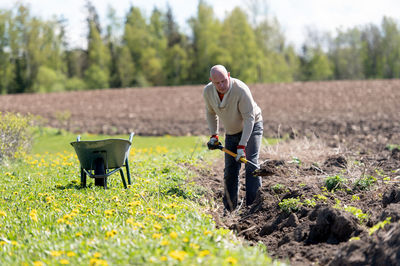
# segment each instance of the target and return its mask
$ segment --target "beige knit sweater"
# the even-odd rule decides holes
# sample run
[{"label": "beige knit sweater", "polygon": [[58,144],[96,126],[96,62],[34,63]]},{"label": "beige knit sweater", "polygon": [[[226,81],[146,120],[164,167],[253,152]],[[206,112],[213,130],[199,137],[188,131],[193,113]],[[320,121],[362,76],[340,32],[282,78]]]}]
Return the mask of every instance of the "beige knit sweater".
[{"label": "beige knit sweater", "polygon": [[254,123],[262,120],[261,110],[255,102],[247,85],[238,79],[230,78],[230,87],[228,91],[224,96],[222,102],[221,101],[215,88],[212,82],[206,85],[203,92],[206,108],[206,116],[211,136],[219,133],[219,119],[221,120],[226,130],[226,134],[230,135],[242,132],[241,140],[238,144],[246,146],[252,132]]}]

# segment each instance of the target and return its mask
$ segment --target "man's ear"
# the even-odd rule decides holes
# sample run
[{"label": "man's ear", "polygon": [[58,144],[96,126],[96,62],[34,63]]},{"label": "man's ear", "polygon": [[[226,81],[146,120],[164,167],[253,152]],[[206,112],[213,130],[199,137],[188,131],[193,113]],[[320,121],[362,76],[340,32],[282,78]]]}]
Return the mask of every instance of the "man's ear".
[{"label": "man's ear", "polygon": [[230,77],[230,72],[228,72],[228,77]]}]

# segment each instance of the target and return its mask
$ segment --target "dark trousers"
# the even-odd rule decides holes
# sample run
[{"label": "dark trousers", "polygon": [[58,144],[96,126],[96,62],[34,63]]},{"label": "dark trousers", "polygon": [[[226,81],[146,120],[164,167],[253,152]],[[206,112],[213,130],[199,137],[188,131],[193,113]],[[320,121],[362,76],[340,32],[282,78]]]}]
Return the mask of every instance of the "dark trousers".
[{"label": "dark trousers", "polygon": [[[226,209],[232,211],[237,208],[239,192],[239,173],[242,163],[236,161],[231,155],[225,154],[225,159],[224,180],[225,184],[224,189],[224,195],[223,202]],[[246,146],[246,159],[258,165],[258,161],[263,132],[263,122],[258,122],[254,124],[252,133]],[[246,205],[251,205],[255,199],[257,191],[261,186],[261,178],[252,174],[256,167],[250,164],[245,164],[246,176]],[[225,143],[225,147],[229,150],[236,153],[237,147],[241,138],[242,133],[231,135],[226,134]]]}]

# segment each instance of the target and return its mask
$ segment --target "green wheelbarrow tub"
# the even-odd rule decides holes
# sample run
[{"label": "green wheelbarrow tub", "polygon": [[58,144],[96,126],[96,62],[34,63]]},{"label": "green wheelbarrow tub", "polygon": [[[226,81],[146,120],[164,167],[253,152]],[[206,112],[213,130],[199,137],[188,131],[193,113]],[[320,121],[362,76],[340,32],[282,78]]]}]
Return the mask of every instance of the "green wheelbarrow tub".
[{"label": "green wheelbarrow tub", "polygon": [[74,148],[77,155],[82,168],[86,170],[95,170],[96,165],[94,164],[95,160],[99,158],[103,158],[106,168],[109,169],[118,168],[123,166],[128,155],[131,146],[131,142],[127,140],[121,139],[105,139],[107,140],[89,141],[80,141],[72,142],[71,144]]},{"label": "green wheelbarrow tub", "polygon": [[81,186],[86,188],[86,176],[88,176],[95,179],[95,185],[107,188],[107,177],[118,171],[119,171],[124,187],[127,188],[127,186],[123,172],[122,167],[126,168],[127,179],[129,185],[131,184],[128,157],[134,133],[130,133],[129,140],[121,139],[112,139],[89,141],[81,141],[79,135],[76,141],[70,143],[74,148],[81,166]]}]

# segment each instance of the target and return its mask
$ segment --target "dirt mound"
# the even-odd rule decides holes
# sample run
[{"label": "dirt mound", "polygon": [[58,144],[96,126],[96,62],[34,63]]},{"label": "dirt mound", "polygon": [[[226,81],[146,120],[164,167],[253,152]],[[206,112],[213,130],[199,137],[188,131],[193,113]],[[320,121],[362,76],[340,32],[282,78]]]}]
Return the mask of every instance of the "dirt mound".
[{"label": "dirt mound", "polygon": [[398,223],[387,226],[376,234],[374,237],[365,237],[357,241],[352,241],[343,246],[334,258],[329,265],[333,266],[346,265],[391,265],[396,266],[400,265],[400,254],[399,250],[400,244],[400,224]]},{"label": "dirt mound", "polygon": [[[400,208],[400,191],[397,172],[400,163],[391,150],[381,143],[370,143],[370,137],[357,136],[347,136],[348,146],[341,145],[341,149],[318,145],[319,151],[308,142],[308,150],[304,149],[304,143],[296,143],[296,138],[280,144],[281,149],[271,153],[263,153],[264,162],[260,164],[261,168],[258,173],[263,174],[263,186],[253,204],[247,208],[243,206],[236,211],[224,216],[221,206],[214,214],[220,226],[224,226],[236,231],[238,235],[256,243],[261,242],[265,244],[270,255],[276,258],[289,261],[294,265],[308,265],[312,264],[325,265],[397,265],[400,247],[388,234],[399,234]],[[341,187],[334,191],[329,191],[324,187],[328,177],[340,177],[344,180]],[[288,151],[286,146],[291,147],[301,145],[305,156],[293,159],[292,150],[289,157],[282,154]],[[221,202],[222,190],[215,197],[215,202]],[[378,230],[370,234],[373,227],[379,225]],[[222,189],[221,179],[212,186],[218,185]],[[222,176],[222,169],[215,169],[214,175],[219,171]],[[382,261],[387,264],[379,264],[378,261]],[[242,198],[245,191],[241,190]],[[389,243],[394,245],[389,248]]]}]

